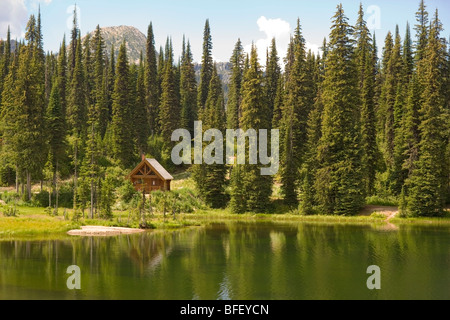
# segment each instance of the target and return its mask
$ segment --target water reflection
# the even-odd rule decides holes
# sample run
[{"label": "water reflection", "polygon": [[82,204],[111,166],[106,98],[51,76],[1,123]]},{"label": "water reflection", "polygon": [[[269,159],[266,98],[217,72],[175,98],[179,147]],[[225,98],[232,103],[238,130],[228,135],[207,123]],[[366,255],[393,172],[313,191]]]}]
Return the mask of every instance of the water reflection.
[{"label": "water reflection", "polygon": [[[449,270],[450,254],[449,248],[450,228],[432,228],[404,226],[392,233],[363,226],[326,225],[301,223],[291,224],[247,223],[226,223],[172,232],[156,232],[108,238],[67,238],[59,240],[31,241],[0,241],[0,299],[223,299],[297,299],[449,299],[450,274]],[[367,268],[371,265],[379,265],[382,271],[382,291],[369,291],[366,286]],[[71,265],[78,265],[81,269],[81,291],[71,291],[66,288],[67,268]]]}]

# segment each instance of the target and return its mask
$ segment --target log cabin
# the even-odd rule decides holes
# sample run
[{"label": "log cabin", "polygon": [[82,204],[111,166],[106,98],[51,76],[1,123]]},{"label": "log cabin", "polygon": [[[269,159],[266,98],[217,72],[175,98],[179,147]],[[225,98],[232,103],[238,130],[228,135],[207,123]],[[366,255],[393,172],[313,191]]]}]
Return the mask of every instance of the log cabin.
[{"label": "log cabin", "polygon": [[129,174],[128,178],[132,183],[136,191],[143,192],[145,188],[145,193],[148,194],[154,191],[171,191],[171,182],[174,178],[167,172],[157,160],[143,157],[141,163]]}]

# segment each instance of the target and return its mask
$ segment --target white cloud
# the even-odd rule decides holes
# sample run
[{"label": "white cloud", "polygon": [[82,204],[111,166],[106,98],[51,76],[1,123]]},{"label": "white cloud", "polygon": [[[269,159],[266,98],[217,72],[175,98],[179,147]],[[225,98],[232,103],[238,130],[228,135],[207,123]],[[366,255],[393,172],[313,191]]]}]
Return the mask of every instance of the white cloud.
[{"label": "white cloud", "polygon": [[[257,23],[259,30],[265,33],[265,38],[257,40],[254,44],[256,45],[260,62],[262,65],[266,65],[266,53],[271,44],[272,39],[275,38],[277,45],[277,49],[279,57],[284,57],[286,54],[288,46],[290,40],[291,28],[289,23],[281,19],[268,19],[262,15],[257,21]],[[248,53],[252,52],[251,51],[251,44],[244,46],[244,50]]]},{"label": "white cloud", "polygon": [[0,38],[5,38],[7,33],[8,26],[10,26],[11,34],[12,39],[19,38],[23,35],[23,31],[26,25],[28,16],[28,11],[25,5],[24,0],[0,0]]},{"label": "white cloud", "polygon": [[318,54],[322,55],[322,53],[321,46],[308,42],[306,42],[306,49],[307,51],[311,50],[312,53],[316,55]]}]

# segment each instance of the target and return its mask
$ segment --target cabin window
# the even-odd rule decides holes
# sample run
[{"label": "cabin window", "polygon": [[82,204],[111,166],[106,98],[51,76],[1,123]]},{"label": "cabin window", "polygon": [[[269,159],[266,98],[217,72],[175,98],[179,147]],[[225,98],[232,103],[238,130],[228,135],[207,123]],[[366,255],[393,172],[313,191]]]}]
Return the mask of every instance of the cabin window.
[{"label": "cabin window", "polygon": [[156,186],[156,182],[157,181],[153,180],[153,186]]}]

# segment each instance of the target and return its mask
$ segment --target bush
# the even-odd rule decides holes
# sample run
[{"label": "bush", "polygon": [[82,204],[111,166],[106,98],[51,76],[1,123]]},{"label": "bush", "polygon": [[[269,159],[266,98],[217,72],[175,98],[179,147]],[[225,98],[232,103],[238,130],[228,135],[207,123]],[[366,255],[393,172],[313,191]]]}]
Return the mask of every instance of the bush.
[{"label": "bush", "polygon": [[125,204],[129,204],[138,193],[135,189],[131,182],[127,180],[128,181],[124,181],[123,185],[119,187],[118,192],[118,196],[120,200],[121,201]]},{"label": "bush", "polygon": [[[49,193],[47,190],[43,190],[38,193],[39,194],[34,194],[32,198],[32,205],[36,207],[40,207],[45,208],[49,207]],[[54,201],[53,197],[52,196],[52,201]]]},{"label": "bush", "polygon": [[387,206],[393,206],[395,207],[399,205],[399,202],[397,198],[392,196],[386,196],[382,197],[378,196],[371,196],[366,199],[366,204],[368,205]]},{"label": "bush", "polygon": [[5,206],[7,207],[0,208],[0,211],[2,211],[4,215],[4,216],[9,217],[17,217],[19,215],[19,211],[17,210],[16,206]]},{"label": "bush", "polygon": [[197,210],[205,208],[204,203],[191,191],[187,189],[182,189],[175,191],[167,192],[163,192],[159,191],[151,193],[151,206],[158,212],[163,213],[165,208],[167,214],[178,213],[192,213]]},{"label": "bush", "polygon": [[4,201],[6,204],[13,203],[17,203],[21,198],[19,194],[15,192],[10,192],[4,191],[6,192],[0,193],[0,199]]},{"label": "bush", "polygon": [[[59,186],[58,201],[58,206],[62,208],[73,208],[73,195],[74,197],[72,186],[69,184],[63,184]],[[49,206],[49,193],[47,190],[43,190],[38,193],[33,195],[32,200],[32,206],[46,208]],[[52,206],[54,206],[56,201],[55,196],[52,195]]]},{"label": "bush", "polygon": [[13,185],[15,182],[16,173],[14,168],[11,166],[7,164],[3,165],[4,164],[0,164],[0,186],[6,186]]}]

